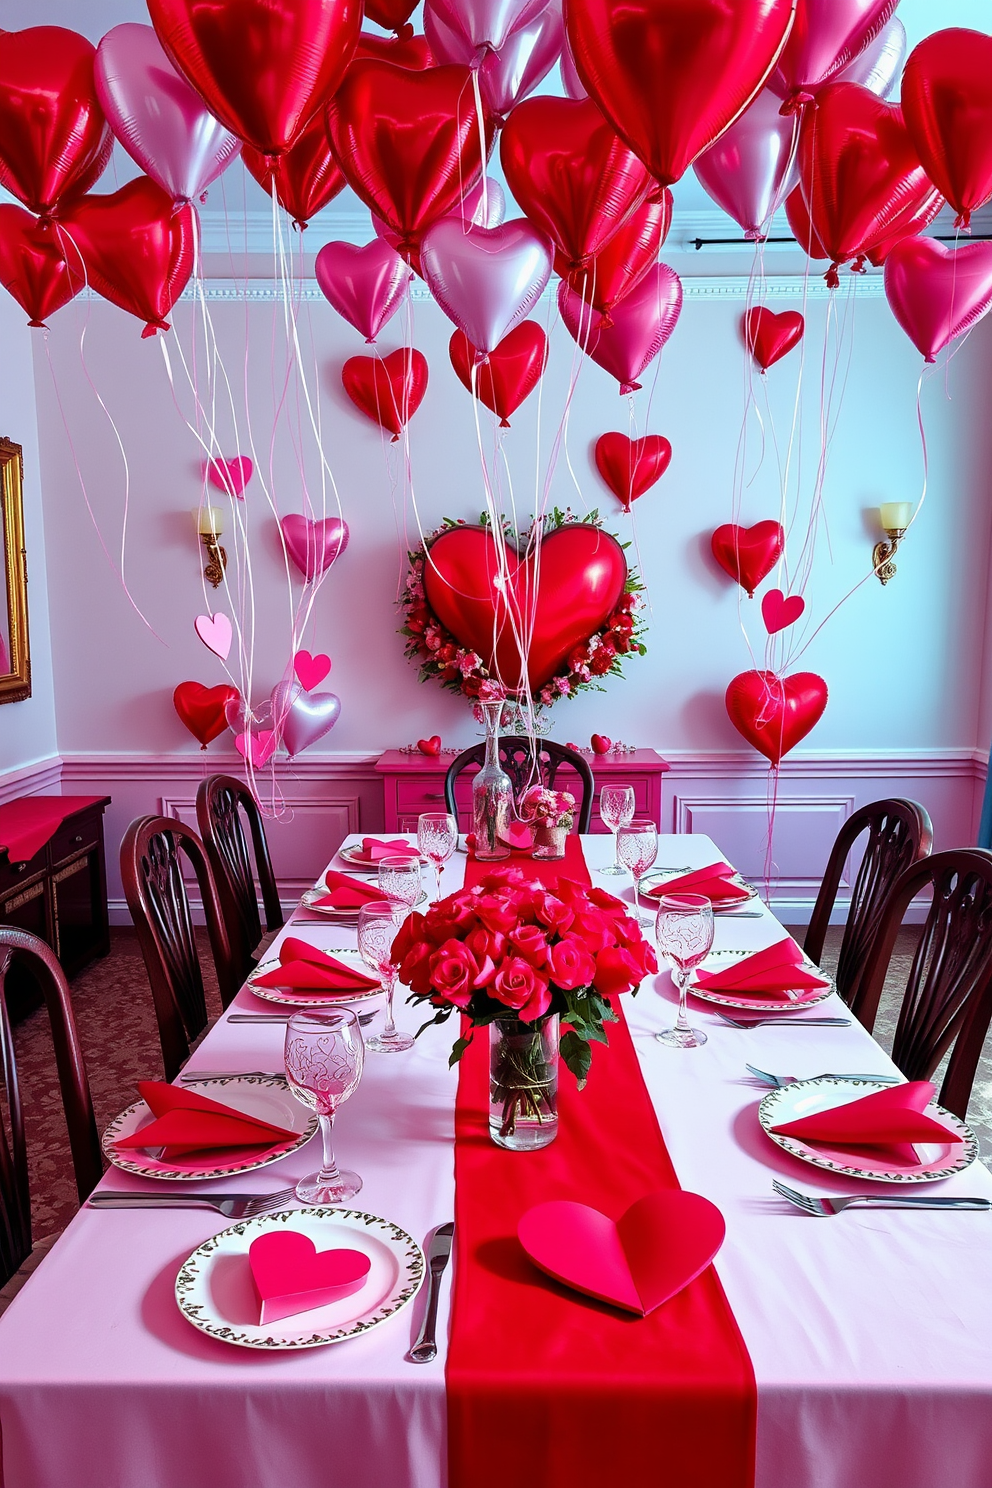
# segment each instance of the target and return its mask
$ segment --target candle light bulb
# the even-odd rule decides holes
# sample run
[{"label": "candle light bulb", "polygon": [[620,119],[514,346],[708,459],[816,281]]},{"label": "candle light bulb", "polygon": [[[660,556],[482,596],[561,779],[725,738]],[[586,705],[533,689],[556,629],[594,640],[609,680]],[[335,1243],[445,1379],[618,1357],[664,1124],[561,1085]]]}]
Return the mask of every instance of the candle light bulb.
[{"label": "candle light bulb", "polygon": [[904,531],[909,525],[912,515],[912,503],[906,501],[885,503],[880,506],[879,511],[882,529],[888,532],[895,531]]},{"label": "candle light bulb", "polygon": [[199,535],[218,537],[223,533],[223,514],[221,508],[210,506],[202,506],[193,514],[196,518]]}]

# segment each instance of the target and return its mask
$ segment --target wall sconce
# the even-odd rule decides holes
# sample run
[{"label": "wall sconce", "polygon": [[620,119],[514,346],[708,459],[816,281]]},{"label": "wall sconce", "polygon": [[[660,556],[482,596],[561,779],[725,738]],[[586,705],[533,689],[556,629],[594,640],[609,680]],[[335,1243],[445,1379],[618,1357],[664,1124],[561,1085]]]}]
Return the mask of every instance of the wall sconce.
[{"label": "wall sconce", "polygon": [[873,568],[880,582],[885,586],[896,573],[896,565],[892,560],[904,536],[912,518],[912,502],[891,502],[882,504],[879,509],[880,522],[888,540],[878,541],[873,550]]},{"label": "wall sconce", "polygon": [[227,554],[219,542],[222,532],[223,513],[219,507],[202,506],[194,512],[201,541],[209,556],[209,560],[204,569],[204,576],[215,589],[223,582],[227,564]]}]

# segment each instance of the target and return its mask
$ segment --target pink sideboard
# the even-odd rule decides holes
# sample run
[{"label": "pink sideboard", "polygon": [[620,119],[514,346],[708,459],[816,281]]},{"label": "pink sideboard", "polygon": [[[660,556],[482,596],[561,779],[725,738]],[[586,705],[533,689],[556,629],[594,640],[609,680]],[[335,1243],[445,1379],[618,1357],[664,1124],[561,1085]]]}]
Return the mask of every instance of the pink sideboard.
[{"label": "pink sideboard", "polygon": [[[391,749],[379,758],[375,768],[382,775],[384,796],[384,827],[386,831],[414,832],[421,812],[443,809],[445,776],[453,756],[430,757]],[[631,785],[635,790],[636,813],[660,823],[662,807],[662,776],[671,766],[656,750],[643,748],[626,754],[586,755],[592,767],[596,789],[591,830],[598,833],[606,831],[598,815],[599,792],[604,784]],[[460,823],[464,831],[468,829],[470,812],[470,781],[473,770],[462,772],[456,784],[456,794]],[[561,789],[581,788],[576,772],[562,768],[556,779],[556,785]]]}]

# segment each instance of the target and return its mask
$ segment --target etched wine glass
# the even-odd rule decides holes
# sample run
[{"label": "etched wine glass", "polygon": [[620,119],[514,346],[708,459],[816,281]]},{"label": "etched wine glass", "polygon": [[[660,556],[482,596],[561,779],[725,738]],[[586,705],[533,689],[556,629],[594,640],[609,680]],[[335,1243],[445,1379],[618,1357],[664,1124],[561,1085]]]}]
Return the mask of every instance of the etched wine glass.
[{"label": "etched wine glass", "polygon": [[356,1015],[352,1010],[342,1008],[325,1014],[295,1013],[288,1020],[285,1042],[285,1070],[290,1089],[301,1102],[317,1112],[323,1145],[321,1169],[298,1180],[295,1191],[297,1198],[306,1204],[333,1205],[344,1203],[360,1191],[363,1181],[356,1173],[338,1168],[333,1150],[332,1127],[337,1108],[353,1093],[361,1077],[364,1061],[364,1047]]},{"label": "etched wine glass", "polygon": [[457,845],[458,833],[458,824],[455,816],[447,813],[424,813],[418,817],[417,842],[419,850],[431,863],[434,869],[436,888],[436,900],[440,900],[443,866],[453,854]]},{"label": "etched wine glass", "polygon": [[625,871],[619,860],[617,836],[619,828],[630,824],[634,816],[635,808],[635,795],[633,787],[612,785],[601,788],[599,803],[599,812],[602,822],[614,836],[615,846],[615,859],[612,865],[602,867],[599,871],[604,874],[619,875]]},{"label": "etched wine glass", "polygon": [[671,1047],[684,1048],[698,1047],[707,1041],[707,1034],[689,1026],[686,1011],[688,977],[691,970],[705,959],[711,949],[714,936],[714,920],[712,902],[703,896],[672,894],[660,898],[656,926],[656,941],[660,952],[673,966],[673,978],[679,993],[679,1009],[675,1027],[655,1035],[659,1042]]},{"label": "etched wine glass", "polygon": [[421,865],[419,857],[399,856],[390,856],[380,860],[378,867],[378,887],[385,898],[401,902],[411,909],[419,900],[423,893],[421,874]]},{"label": "etched wine glass", "polygon": [[409,911],[409,905],[398,901],[376,901],[360,907],[358,918],[358,943],[360,954],[368,966],[381,977],[386,993],[386,1025],[384,1031],[367,1039],[366,1048],[379,1052],[398,1052],[411,1048],[414,1043],[413,1037],[397,1030],[393,1016],[393,1000],[398,969],[392,958],[393,942]]},{"label": "etched wine glass", "polygon": [[643,875],[656,861],[658,846],[657,825],[648,819],[635,819],[628,824],[619,828],[617,834],[617,854],[620,861],[631,873],[634,881],[634,915],[641,927],[649,927],[652,922],[651,918],[639,912],[640,882]]}]

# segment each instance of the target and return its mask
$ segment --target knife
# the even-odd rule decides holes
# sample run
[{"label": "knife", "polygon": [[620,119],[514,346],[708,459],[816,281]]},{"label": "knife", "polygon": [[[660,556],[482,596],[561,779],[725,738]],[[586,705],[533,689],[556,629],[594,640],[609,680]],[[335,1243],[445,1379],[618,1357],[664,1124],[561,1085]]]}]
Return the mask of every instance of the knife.
[{"label": "knife", "polygon": [[437,1227],[431,1239],[428,1255],[429,1276],[427,1308],[420,1334],[408,1357],[412,1362],[421,1363],[429,1362],[435,1358],[437,1351],[435,1335],[440,1280],[450,1258],[454,1226],[453,1221]]}]

